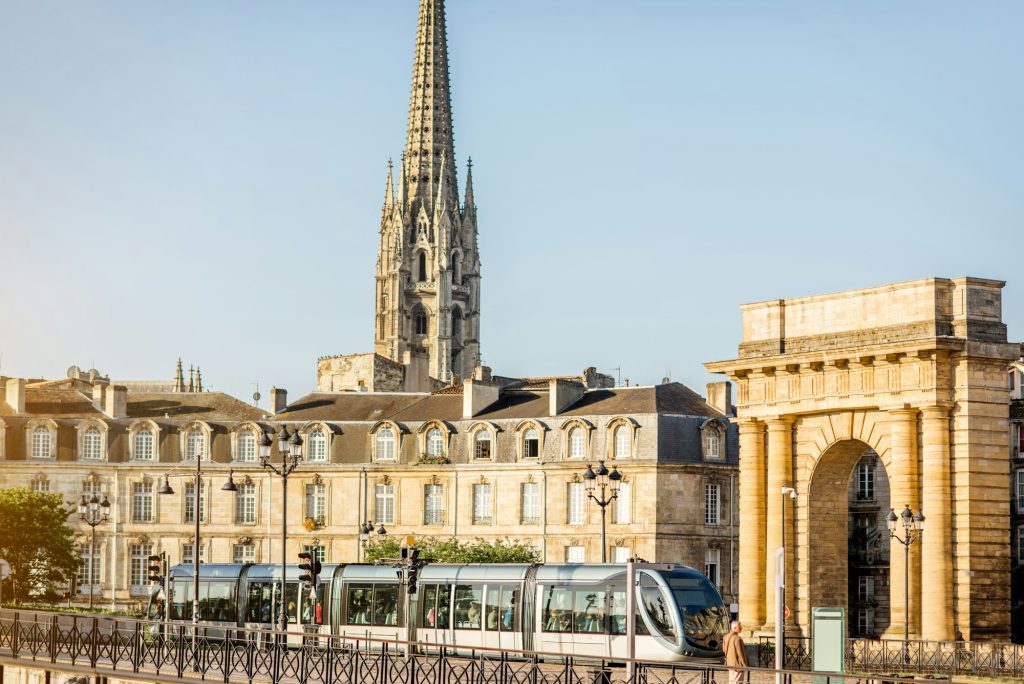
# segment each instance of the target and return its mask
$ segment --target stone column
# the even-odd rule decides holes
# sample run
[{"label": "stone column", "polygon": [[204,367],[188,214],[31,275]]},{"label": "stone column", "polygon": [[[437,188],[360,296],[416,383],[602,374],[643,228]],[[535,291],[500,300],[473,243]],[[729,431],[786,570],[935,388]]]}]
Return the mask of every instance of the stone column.
[{"label": "stone column", "polygon": [[[898,517],[907,505],[916,513],[921,508],[919,492],[920,482],[917,443],[917,409],[899,409],[887,412],[889,416],[891,461],[888,473],[890,488],[890,506]],[[911,638],[920,637],[920,563],[921,543],[914,543],[909,550],[909,584],[907,597],[909,605],[909,622],[905,624],[905,549],[898,541],[890,540],[890,622],[886,636],[902,639],[905,625],[908,624]]]},{"label": "stone column", "polygon": [[953,628],[952,509],[950,482],[950,463],[949,408],[944,405],[923,407],[922,454],[922,508],[926,519],[921,542],[921,637],[926,640],[951,640],[954,636]]},{"label": "stone column", "polygon": [[785,526],[787,587],[786,591],[787,601],[792,603],[795,590],[794,565],[795,529],[793,525],[793,501],[787,497],[785,504],[785,521],[783,522],[783,498],[780,489],[792,486],[792,431],[793,419],[789,417],[766,420],[767,427],[766,528],[765,578],[766,616],[765,629],[774,629],[775,620],[776,575],[775,570],[776,554],[782,543],[782,531]]},{"label": "stone column", "polygon": [[739,619],[746,622],[748,629],[754,629],[764,624],[766,619],[765,582],[765,542],[766,528],[764,438],[764,423],[751,419],[739,421],[739,459],[740,463],[739,486]]}]

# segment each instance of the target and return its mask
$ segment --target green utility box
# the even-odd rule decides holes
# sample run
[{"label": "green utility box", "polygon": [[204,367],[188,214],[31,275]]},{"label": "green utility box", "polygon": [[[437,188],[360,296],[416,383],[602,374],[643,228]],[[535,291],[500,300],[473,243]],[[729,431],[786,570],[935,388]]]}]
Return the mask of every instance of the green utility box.
[{"label": "green utility box", "polygon": [[[812,623],[811,627],[812,647],[812,669],[816,672],[824,672],[845,673],[846,620],[845,609],[840,607],[823,607],[812,609]],[[826,677],[814,677],[815,684],[822,684],[826,681]]]}]

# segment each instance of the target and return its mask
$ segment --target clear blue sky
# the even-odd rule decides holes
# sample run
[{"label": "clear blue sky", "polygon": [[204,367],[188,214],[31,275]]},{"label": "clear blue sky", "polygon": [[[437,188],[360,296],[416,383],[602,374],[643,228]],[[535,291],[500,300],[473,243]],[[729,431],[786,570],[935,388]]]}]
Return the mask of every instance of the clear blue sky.
[{"label": "clear blue sky", "polygon": [[[709,378],[700,362],[735,356],[743,302],[863,287],[920,277],[969,275],[1005,279],[1004,312],[1013,339],[1024,338],[1024,133],[1024,2],[753,2],[661,0],[448,0],[448,22],[458,163],[473,155],[483,264],[483,355],[502,374],[572,373],[590,364],[648,384],[670,374],[700,390]],[[286,386],[294,395],[313,388],[317,356],[371,350],[375,250],[387,160],[402,150],[417,8],[416,0],[64,0],[0,0],[0,373],[59,378],[73,362],[124,378],[170,378],[177,357],[202,366],[207,386],[247,397],[253,384]]]}]

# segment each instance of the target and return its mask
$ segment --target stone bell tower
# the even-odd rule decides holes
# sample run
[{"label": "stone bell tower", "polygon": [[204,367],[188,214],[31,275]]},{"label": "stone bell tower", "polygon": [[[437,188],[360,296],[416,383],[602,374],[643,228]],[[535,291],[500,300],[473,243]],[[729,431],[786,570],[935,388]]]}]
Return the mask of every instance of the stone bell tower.
[{"label": "stone bell tower", "polygon": [[472,162],[468,165],[465,198],[460,205],[455,161],[444,4],[443,0],[421,0],[405,147],[395,180],[392,162],[388,164],[387,182],[381,221],[375,297],[375,353],[405,365],[407,373],[425,368],[430,377],[446,383],[470,376],[479,361],[480,261],[478,252],[476,210],[473,197]]}]

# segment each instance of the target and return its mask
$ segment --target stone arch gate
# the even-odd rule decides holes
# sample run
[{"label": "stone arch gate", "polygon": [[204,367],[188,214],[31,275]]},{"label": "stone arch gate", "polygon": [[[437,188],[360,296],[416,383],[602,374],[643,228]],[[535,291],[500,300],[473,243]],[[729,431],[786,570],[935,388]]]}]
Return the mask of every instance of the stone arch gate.
[{"label": "stone arch gate", "polygon": [[[935,640],[953,639],[958,632],[968,639],[1005,639],[1009,637],[1010,506],[1007,365],[1021,355],[1021,345],[1008,343],[1001,317],[1001,282],[975,278],[929,279],[826,295],[742,305],[743,335],[737,359],[705,364],[710,371],[727,375],[737,386],[737,419],[740,430],[740,616],[749,630],[774,630],[774,558],[784,530],[787,542],[787,602],[793,610],[792,630],[806,631],[812,606],[846,604],[846,485],[858,457],[869,447],[879,455],[889,477],[892,506],[922,509],[928,519],[921,542],[911,547],[908,618],[913,637]],[[890,555],[890,633],[902,637],[904,618],[904,549],[894,542]],[[782,487],[796,488],[795,502],[783,499]]]}]

